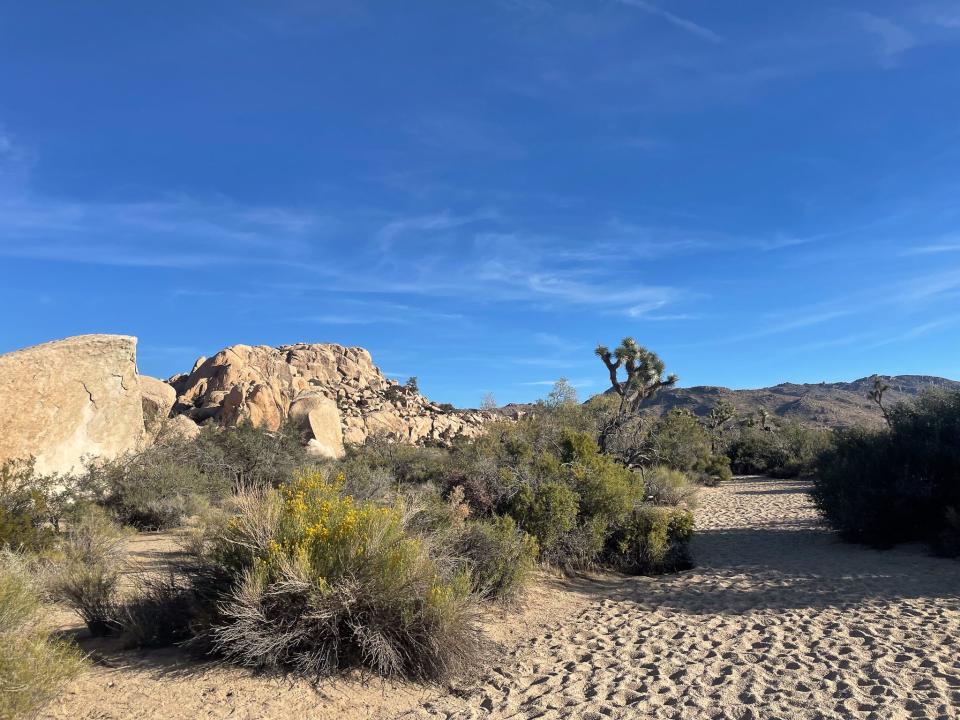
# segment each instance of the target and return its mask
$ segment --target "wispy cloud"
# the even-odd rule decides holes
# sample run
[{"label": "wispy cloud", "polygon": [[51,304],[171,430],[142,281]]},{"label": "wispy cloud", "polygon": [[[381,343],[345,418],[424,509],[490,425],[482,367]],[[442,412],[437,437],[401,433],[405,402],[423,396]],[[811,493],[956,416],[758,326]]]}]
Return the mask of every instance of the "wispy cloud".
[{"label": "wispy cloud", "polygon": [[[555,385],[559,378],[556,378],[551,380],[542,380],[522,382],[515,383],[519,386],[541,387],[551,387]],[[598,383],[593,379],[586,379],[568,380],[569,384],[575,388],[581,388],[590,387],[595,385]]]},{"label": "wispy cloud", "polygon": [[408,325],[416,323],[445,323],[454,322],[462,325],[467,319],[463,314],[437,311],[432,309],[394,302],[367,301],[346,298],[342,298],[332,303],[326,303],[333,306],[328,311],[321,314],[302,317],[295,320],[328,325],[375,325],[379,324],[400,325]]},{"label": "wispy cloud", "polygon": [[930,334],[939,329],[954,325],[960,322],[960,318],[952,316],[928,322],[909,329],[907,331],[884,337],[863,347],[867,348],[875,348],[907,342]]},{"label": "wispy cloud", "polygon": [[389,221],[377,233],[377,239],[382,249],[389,249],[397,239],[404,235],[409,234],[444,231],[458,228],[480,222],[499,219],[499,214],[492,210],[484,210],[474,213],[459,215],[447,211],[426,215],[399,218]]},{"label": "wispy cloud", "polygon": [[960,241],[947,241],[938,243],[930,244],[907,249],[903,251],[902,255],[906,256],[917,255],[929,255],[947,253],[960,252]]},{"label": "wispy cloud", "polygon": [[325,221],[319,216],[277,208],[242,207],[227,201],[204,202],[184,197],[145,202],[107,203],[80,203],[21,195],[0,201],[0,256],[112,266],[190,268],[237,264],[278,264],[302,247],[306,233],[316,231]]},{"label": "wispy cloud", "polygon": [[902,26],[887,18],[868,12],[859,12],[854,15],[862,29],[874,37],[877,42],[876,50],[880,64],[885,68],[892,68],[897,66],[903,54],[918,45],[918,40],[913,34]]},{"label": "wispy cloud", "polygon": [[721,35],[706,27],[693,21],[670,12],[644,0],[615,0],[621,4],[635,8],[653,16],[659,17],[678,28],[707,41],[714,43],[723,43],[724,39]]}]

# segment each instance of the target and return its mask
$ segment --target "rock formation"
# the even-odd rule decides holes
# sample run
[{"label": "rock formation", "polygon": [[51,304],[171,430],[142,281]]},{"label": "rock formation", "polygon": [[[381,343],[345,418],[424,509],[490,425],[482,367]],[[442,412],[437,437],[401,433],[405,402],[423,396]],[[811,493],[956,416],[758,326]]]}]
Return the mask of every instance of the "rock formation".
[{"label": "rock formation", "polygon": [[142,396],[136,368],[136,338],[116,335],[85,335],[46,343],[0,356],[0,462],[11,459],[34,457],[38,473],[68,472],[79,467],[84,456],[111,458],[136,448],[144,435]]},{"label": "rock formation", "polygon": [[483,424],[497,416],[493,413],[447,411],[410,389],[384,377],[366,350],[331,344],[297,344],[279,347],[235,345],[197,362],[192,372],[169,379],[178,396],[173,414],[187,416],[198,423],[212,418],[228,426],[244,418],[273,431],[288,417],[299,423],[308,436],[308,447],[317,454],[335,456],[342,454],[343,443],[362,443],[371,435],[383,435],[395,441],[447,443],[457,436],[475,436],[481,433]]}]

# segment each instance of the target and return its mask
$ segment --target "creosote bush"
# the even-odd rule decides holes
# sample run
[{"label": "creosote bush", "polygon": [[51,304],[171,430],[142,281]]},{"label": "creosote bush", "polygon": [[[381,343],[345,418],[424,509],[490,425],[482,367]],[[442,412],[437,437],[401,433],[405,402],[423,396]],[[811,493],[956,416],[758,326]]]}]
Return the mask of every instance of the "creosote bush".
[{"label": "creosote bush", "polygon": [[383,507],[370,502],[358,502],[341,492],[342,479],[328,483],[320,473],[301,474],[283,490],[266,489],[245,494],[235,513],[207,549],[204,557],[230,579],[230,586],[218,604],[219,616],[209,629],[213,649],[235,662],[256,667],[292,670],[311,676],[325,676],[343,668],[358,667],[382,677],[401,676],[422,680],[438,680],[463,673],[482,657],[484,647],[469,573],[455,568],[455,563],[443,563],[429,553],[426,542],[406,532],[403,506]]},{"label": "creosote bush", "polygon": [[81,655],[72,645],[51,638],[42,623],[40,596],[39,590],[34,584],[22,558],[9,551],[0,551],[0,718],[6,720],[21,717],[31,717],[45,704],[57,695],[64,683],[78,673],[82,666]]},{"label": "creosote bush", "polygon": [[467,522],[455,537],[454,548],[458,555],[465,560],[470,574],[473,589],[481,598],[502,601],[517,599],[534,569],[539,551],[536,539],[520,529],[512,517],[504,516],[486,520]]},{"label": "creosote bush", "polygon": [[920,541],[929,543],[937,552],[947,555],[960,555],[960,399],[960,392],[924,394],[913,402],[898,405],[888,411],[889,427],[881,430],[854,429],[837,433],[834,446],[823,454],[814,483],[813,499],[827,523],[849,539],[879,546],[890,546],[901,542]]},{"label": "creosote bush", "polygon": [[698,488],[687,473],[664,466],[658,466],[645,471],[647,500],[651,503],[658,506],[676,506],[691,509],[695,507]]},{"label": "creosote bush", "polygon": [[28,551],[39,551],[49,546],[54,540],[61,521],[73,502],[73,489],[69,478],[61,478],[55,475],[42,476],[35,473],[33,460],[8,460],[0,464],[0,548]]},{"label": "creosote bush", "polygon": [[275,432],[268,432],[245,421],[234,427],[205,426],[197,438],[189,441],[174,439],[112,461],[90,464],[80,482],[84,495],[112,511],[121,523],[148,530],[165,529],[182,525],[188,517],[198,514],[209,504],[218,504],[228,498],[234,488],[254,484],[280,485],[292,476],[296,469],[309,465],[310,460],[299,443],[298,429],[288,422]]},{"label": "creosote bush", "polygon": [[733,472],[740,474],[758,474],[784,478],[812,475],[815,471],[818,457],[829,448],[832,438],[830,431],[807,427],[797,422],[781,421],[774,425],[745,425],[735,434],[727,447],[727,454],[730,459]]},{"label": "creosote bush", "polygon": [[693,531],[693,515],[689,510],[671,507],[639,506],[617,529],[609,545],[608,562],[620,571],[635,574],[657,574],[675,572],[692,567],[692,562],[688,550]]}]

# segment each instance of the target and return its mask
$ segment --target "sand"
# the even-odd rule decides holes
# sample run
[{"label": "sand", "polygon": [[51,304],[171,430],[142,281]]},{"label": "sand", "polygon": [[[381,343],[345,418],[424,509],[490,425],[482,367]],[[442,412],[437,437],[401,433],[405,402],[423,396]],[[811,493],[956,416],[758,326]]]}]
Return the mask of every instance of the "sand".
[{"label": "sand", "polygon": [[308,683],[256,676],[239,669],[196,664],[175,651],[144,653],[103,652],[103,661],[80,678],[43,716],[58,718],[297,718],[717,718],[770,720],[803,718],[949,719],[960,717],[960,562],[929,557],[919,546],[879,552],[843,543],[819,526],[802,482],[745,478],[702,492],[694,550],[697,568],[665,579],[608,577],[574,580],[542,577],[521,612],[490,617],[489,627],[506,648],[500,660],[485,672],[448,688],[425,689],[399,684],[367,686],[353,680],[338,680],[315,691]]}]

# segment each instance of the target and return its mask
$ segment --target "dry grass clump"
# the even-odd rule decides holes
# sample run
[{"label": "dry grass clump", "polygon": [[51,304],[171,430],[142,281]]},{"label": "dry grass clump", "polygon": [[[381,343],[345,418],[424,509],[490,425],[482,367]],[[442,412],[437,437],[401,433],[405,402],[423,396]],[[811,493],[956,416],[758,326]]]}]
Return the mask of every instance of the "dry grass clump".
[{"label": "dry grass clump", "polygon": [[117,596],[120,580],[126,565],[126,546],[127,534],[116,523],[97,508],[90,508],[73,527],[64,533],[58,546],[59,557],[48,569],[48,591],[53,598],[68,605],[82,618],[93,636],[107,635],[119,629],[119,605]]},{"label": "dry grass clump", "polygon": [[0,720],[30,716],[59,692],[63,684],[80,670],[83,662],[78,652],[72,645],[52,639],[41,623],[41,607],[38,588],[34,584],[21,558],[9,551],[1,551],[0,556]]}]

